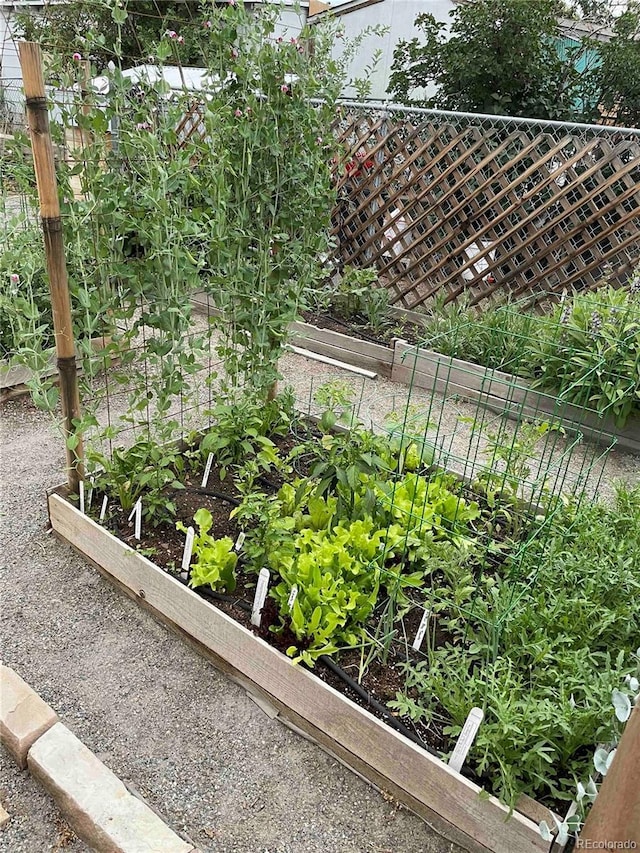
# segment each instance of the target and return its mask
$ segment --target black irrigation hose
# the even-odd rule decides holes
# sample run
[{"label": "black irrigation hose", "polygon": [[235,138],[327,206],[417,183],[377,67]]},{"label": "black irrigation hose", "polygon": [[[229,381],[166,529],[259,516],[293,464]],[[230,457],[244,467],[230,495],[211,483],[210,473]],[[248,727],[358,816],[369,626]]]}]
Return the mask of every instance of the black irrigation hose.
[{"label": "black irrigation hose", "polygon": [[436,758],[441,758],[440,754],[425,744],[422,739],[410,730],[393,715],[386,706],[379,702],[356,681],[349,676],[336,662],[326,655],[321,655],[318,659],[324,664],[373,709],[377,712],[388,725],[393,728]]},{"label": "black irrigation hose", "polygon": [[209,496],[214,497],[231,504],[234,506],[240,506],[241,500],[233,496],[215,490],[198,487],[186,487],[186,491]]},{"label": "black irrigation hose", "polygon": [[[234,605],[247,612],[251,612],[252,608],[250,604],[243,600],[234,596],[221,593],[215,591],[204,587],[198,587],[197,593],[203,597],[215,601],[220,601]],[[175,578],[180,581],[183,585],[188,586],[188,580],[181,577]]]},{"label": "black irrigation hose", "polygon": [[[441,757],[438,753],[423,742],[423,740],[405,726],[391,714],[388,708],[377,700],[327,655],[322,655],[317,659],[336,675],[352,690],[382,717],[387,724],[429,753],[437,758]],[[228,603],[239,607],[247,612],[252,611],[252,606],[246,602],[233,596],[200,587],[198,591],[203,597]],[[181,579],[184,584],[188,583]]]}]

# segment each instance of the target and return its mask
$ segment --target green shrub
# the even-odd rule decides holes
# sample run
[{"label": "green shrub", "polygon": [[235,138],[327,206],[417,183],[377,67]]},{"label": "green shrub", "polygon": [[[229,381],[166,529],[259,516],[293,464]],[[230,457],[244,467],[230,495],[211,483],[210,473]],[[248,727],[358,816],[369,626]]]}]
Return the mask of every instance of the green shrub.
[{"label": "green shrub", "polygon": [[640,278],[627,290],[610,287],[602,288],[593,293],[580,294],[556,309],[550,321],[542,325],[543,333],[531,339],[530,361],[534,379],[533,385],[561,394],[568,402],[594,410],[602,414],[612,414],[618,427],[623,427],[631,414],[640,411]]}]

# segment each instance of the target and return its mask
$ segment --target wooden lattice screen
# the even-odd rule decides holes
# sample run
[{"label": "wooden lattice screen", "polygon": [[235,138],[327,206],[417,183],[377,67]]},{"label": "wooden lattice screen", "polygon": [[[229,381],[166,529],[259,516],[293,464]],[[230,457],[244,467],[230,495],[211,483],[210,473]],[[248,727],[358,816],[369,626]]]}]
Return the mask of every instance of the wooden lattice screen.
[{"label": "wooden lattice screen", "polygon": [[[342,106],[334,128],[342,155],[335,171],[340,194],[333,216],[339,264],[360,267],[376,266],[396,305],[414,309],[439,297],[448,302],[465,295],[470,304],[510,296],[539,304],[566,290],[597,289],[605,280],[624,282],[640,257],[640,131],[600,128],[426,111],[369,108],[351,104]],[[177,133],[185,145],[201,128],[196,104]]]}]

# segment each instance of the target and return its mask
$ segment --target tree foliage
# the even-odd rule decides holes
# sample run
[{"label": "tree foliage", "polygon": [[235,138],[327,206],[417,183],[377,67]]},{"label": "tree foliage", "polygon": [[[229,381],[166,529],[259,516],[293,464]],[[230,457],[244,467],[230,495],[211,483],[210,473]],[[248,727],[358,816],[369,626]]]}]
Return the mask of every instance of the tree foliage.
[{"label": "tree foliage", "polygon": [[[458,5],[450,14],[452,19],[449,28],[429,14],[419,15],[415,23],[422,37],[399,41],[395,49],[388,92],[394,100],[442,109],[512,115],[554,120],[597,121],[602,111],[618,113],[618,123],[638,124],[640,112],[640,16],[637,7],[612,20],[613,37],[607,42],[586,39],[576,48],[569,48],[562,55],[558,48],[562,37],[558,19],[568,12],[557,0],[477,0],[472,3]],[[579,55],[588,49],[601,57],[580,73],[576,67]],[[436,92],[429,97],[419,96],[422,89],[436,86]]]},{"label": "tree foliage", "polygon": [[[76,51],[94,63],[98,70],[103,70],[110,60],[119,60],[115,53],[120,51],[123,68],[146,61],[148,55],[152,55],[166,30],[180,30],[183,34],[189,25],[194,27],[199,19],[200,0],[137,0],[120,21],[117,8],[108,3],[98,3],[93,0],[72,0],[72,2],[47,4],[43,7],[25,7],[16,14],[15,36],[39,42],[48,53],[70,56]],[[186,65],[193,63],[200,53],[194,39],[185,39],[183,43],[174,46],[177,60]]]},{"label": "tree foliage", "polygon": [[593,86],[597,101],[605,113],[615,116],[616,123],[623,126],[640,127],[640,6],[636,5],[635,9],[631,8],[614,21],[614,36],[610,41],[598,45],[602,64],[592,72]]}]

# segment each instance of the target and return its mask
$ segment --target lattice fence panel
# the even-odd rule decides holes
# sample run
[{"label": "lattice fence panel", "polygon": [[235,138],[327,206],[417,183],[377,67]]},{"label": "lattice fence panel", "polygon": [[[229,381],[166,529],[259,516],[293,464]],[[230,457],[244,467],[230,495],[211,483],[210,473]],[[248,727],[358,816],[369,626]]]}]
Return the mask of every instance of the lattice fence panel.
[{"label": "lattice fence panel", "polygon": [[[382,283],[391,290],[393,303],[410,309],[423,305],[438,297],[450,302],[464,295],[470,304],[510,297],[530,298],[532,305],[541,304],[566,290],[596,289],[607,279],[623,283],[640,257],[640,131],[533,122],[499,117],[484,117],[431,111],[383,110],[347,104],[341,107],[335,125],[338,156],[334,169],[339,193],[332,220],[340,265],[376,266]],[[177,130],[181,146],[203,136],[204,128],[200,106],[195,102]]]},{"label": "lattice fence panel", "polygon": [[425,112],[377,111],[344,106],[335,131],[345,151],[346,170],[340,176],[340,200],[334,215],[334,231],[339,240],[339,261],[358,267],[376,265],[396,304],[413,309],[439,296],[449,302],[464,294],[471,305],[508,297],[529,297],[535,305],[567,290],[594,289],[602,285],[606,273],[612,281],[624,282],[640,255],[640,131],[522,122],[517,120]]}]

